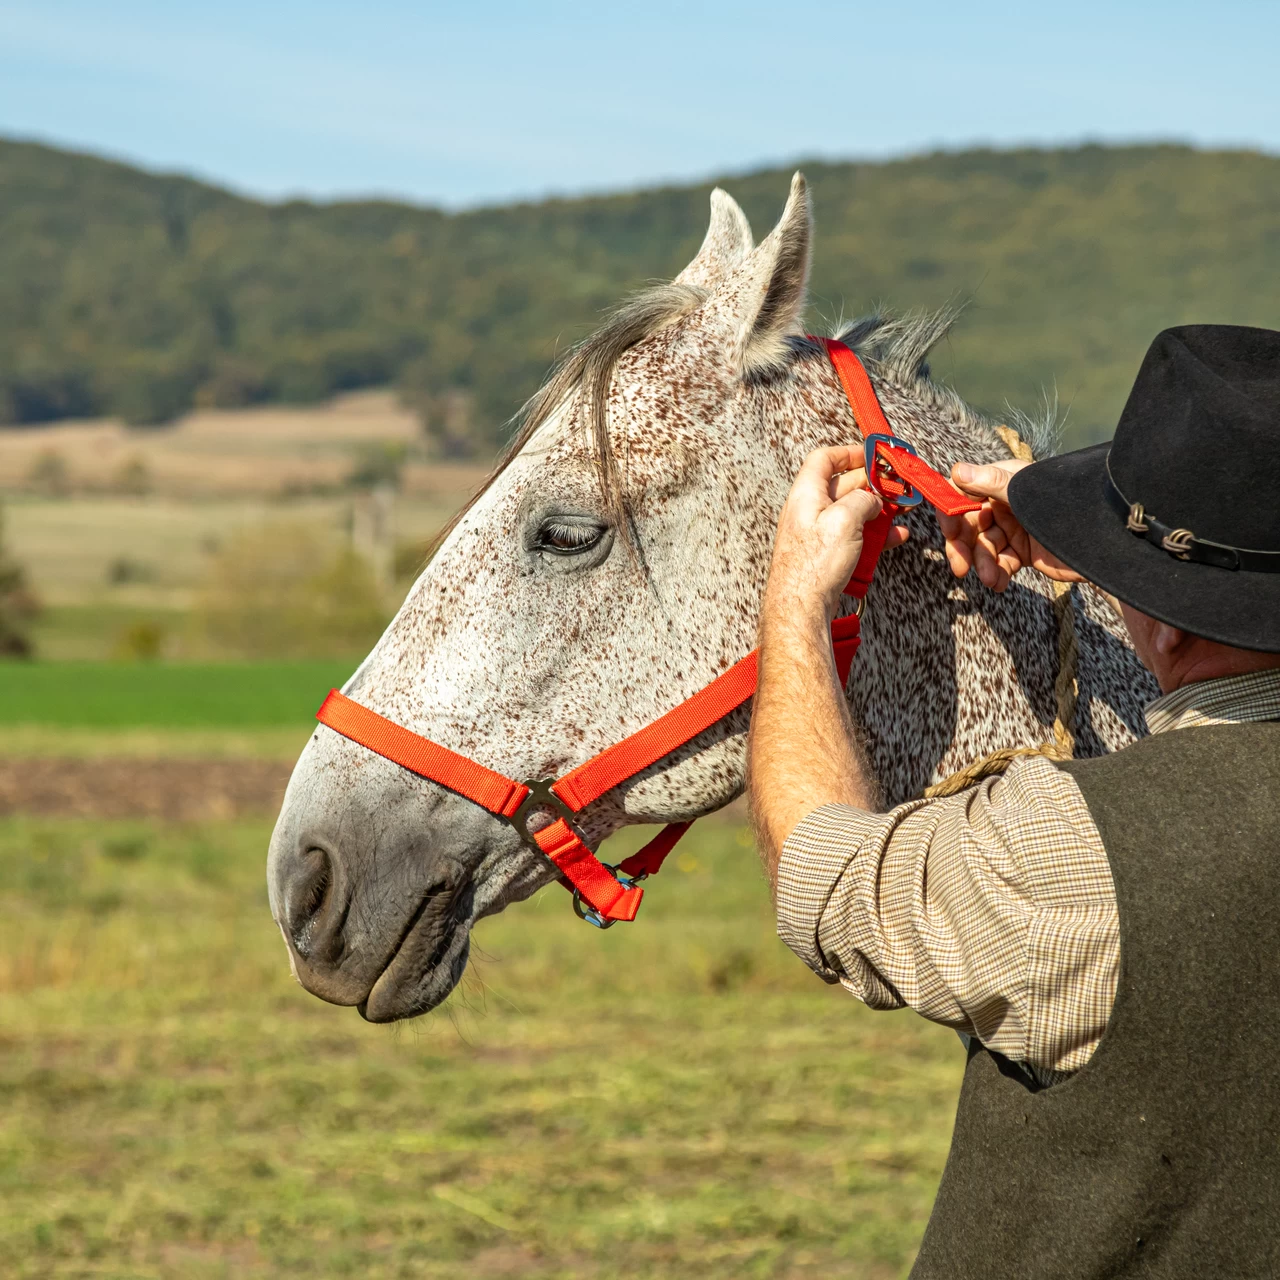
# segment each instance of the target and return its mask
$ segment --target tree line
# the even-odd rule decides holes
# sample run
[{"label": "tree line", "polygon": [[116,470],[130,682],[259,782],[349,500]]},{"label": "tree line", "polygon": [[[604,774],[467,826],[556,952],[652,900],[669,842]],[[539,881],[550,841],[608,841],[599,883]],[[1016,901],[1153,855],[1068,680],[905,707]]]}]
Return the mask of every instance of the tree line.
[{"label": "tree line", "polygon": [[[705,228],[710,183],[454,213],[385,201],[264,203],[207,184],[29,143],[0,141],[0,424],[28,426],[71,416],[115,414],[136,427],[160,426],[194,407],[314,401],[346,389],[394,383],[421,414],[439,453],[488,454],[501,442],[506,421],[543,378],[556,354],[591,328],[607,306],[652,278],[672,276],[694,252]],[[852,317],[884,302],[904,309],[968,299],[968,313],[934,365],[973,402],[997,412],[1007,400],[1032,405],[1048,387],[1068,406],[1071,440],[1108,435],[1148,340],[1163,326],[1195,320],[1280,325],[1280,158],[1249,152],[1204,152],[1176,146],[1084,148],[942,153],[886,163],[806,164],[815,202],[814,324]],[[780,212],[790,171],[773,170],[725,180],[762,238]]]}]

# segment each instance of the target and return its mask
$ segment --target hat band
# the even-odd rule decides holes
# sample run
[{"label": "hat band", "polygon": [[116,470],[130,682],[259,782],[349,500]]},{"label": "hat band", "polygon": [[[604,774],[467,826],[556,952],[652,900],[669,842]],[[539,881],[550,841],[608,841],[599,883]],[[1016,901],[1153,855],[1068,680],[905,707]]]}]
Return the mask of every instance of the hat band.
[{"label": "hat band", "polygon": [[1280,573],[1280,551],[1267,551],[1237,547],[1198,538],[1188,529],[1174,527],[1164,523],[1147,512],[1142,503],[1132,502],[1120,491],[1111,474],[1108,455],[1106,462],[1106,498],[1112,509],[1123,519],[1131,532],[1179,559],[1226,569],[1253,572]]}]

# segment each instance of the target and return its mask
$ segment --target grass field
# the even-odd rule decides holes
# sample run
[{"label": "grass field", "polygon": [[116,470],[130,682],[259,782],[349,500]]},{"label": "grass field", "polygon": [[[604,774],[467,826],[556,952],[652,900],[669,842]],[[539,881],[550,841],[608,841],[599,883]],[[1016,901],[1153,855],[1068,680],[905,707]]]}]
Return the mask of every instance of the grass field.
[{"label": "grass field", "polygon": [[315,725],[309,718],[291,727],[260,726],[167,728],[144,726],[120,728],[67,725],[20,724],[0,726],[0,761],[27,758],[91,761],[101,759],[146,761],[183,759],[187,760],[292,761],[298,757]]},{"label": "grass field", "polygon": [[297,729],[303,734],[328,690],[343,683],[359,663],[359,657],[332,661],[192,664],[137,663],[0,663],[0,726],[29,726],[44,729],[67,727],[106,730],[134,728],[220,730],[270,728]]},{"label": "grass field", "polygon": [[[172,497],[139,499],[106,497],[22,498],[7,502],[4,508],[6,539],[13,556],[26,566],[35,585],[49,605],[91,605],[100,608],[185,608],[207,571],[210,556],[232,533],[264,523],[300,524],[320,531],[337,545],[347,539],[353,499],[348,496],[275,502],[253,499],[188,502]],[[403,497],[396,505],[397,537],[424,543],[448,520],[466,495],[462,493],[439,498]],[[126,565],[126,582],[111,582],[112,570]]]},{"label": "grass field", "polygon": [[701,823],[673,867],[655,881],[638,923],[599,934],[575,921],[558,887],[480,927],[472,976],[444,1010],[412,1024],[376,1029],[303,993],[289,978],[283,946],[266,911],[263,875],[267,823],[181,827],[6,819],[0,833],[0,1252],[6,1277],[289,1277],[699,1277],[896,1277],[906,1273],[942,1166],[962,1059],[956,1038],[909,1015],[874,1015],[813,979],[773,938],[768,902],[745,831],[726,820]]},{"label": "grass field", "polygon": [[[202,1280],[277,1277],[518,1277],[545,1280],[850,1276],[878,1280],[906,1274],[945,1156],[962,1057],[955,1037],[910,1015],[874,1015],[813,979],[774,938],[769,905],[746,830],[729,816],[701,823],[651,890],[638,924],[600,934],[578,923],[558,887],[478,928],[471,973],[445,1009],[412,1024],[377,1029],[297,988],[264,901],[268,820],[182,824],[9,817],[0,823],[0,1275],[20,1277]],[[334,663],[176,664],[37,663],[0,665],[0,756],[290,759],[304,743],[319,698],[352,671],[355,660]]]},{"label": "grass field", "polygon": [[189,629],[190,621],[188,610],[151,602],[130,603],[120,600],[104,600],[100,598],[86,604],[50,605],[45,603],[31,628],[31,638],[36,656],[44,662],[99,662],[118,658],[122,638],[139,625],[157,627],[166,644]]}]

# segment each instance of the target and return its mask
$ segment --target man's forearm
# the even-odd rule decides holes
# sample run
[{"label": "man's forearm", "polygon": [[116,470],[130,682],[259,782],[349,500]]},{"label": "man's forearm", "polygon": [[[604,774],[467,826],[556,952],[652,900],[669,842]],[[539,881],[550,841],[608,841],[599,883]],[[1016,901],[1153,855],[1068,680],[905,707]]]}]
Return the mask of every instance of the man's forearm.
[{"label": "man's forearm", "polygon": [[875,788],[858,749],[849,712],[835,670],[829,630],[824,616],[812,611],[798,616],[788,607],[793,601],[773,602],[766,596],[760,626],[759,673],[751,723],[748,777],[752,813],[760,855],[772,886],[776,887],[778,864],[784,840],[803,818],[826,803],[846,803],[866,809],[875,808]]}]

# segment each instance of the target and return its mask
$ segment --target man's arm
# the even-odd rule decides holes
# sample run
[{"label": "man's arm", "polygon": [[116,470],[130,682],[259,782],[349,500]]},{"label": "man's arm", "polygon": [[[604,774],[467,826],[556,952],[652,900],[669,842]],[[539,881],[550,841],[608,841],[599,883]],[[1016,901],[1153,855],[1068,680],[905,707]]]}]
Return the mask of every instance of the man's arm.
[{"label": "man's arm", "polygon": [[[828,628],[861,551],[863,525],[881,512],[880,499],[863,489],[865,476],[855,449],[835,447],[816,451],[805,461],[782,512],[759,625],[759,678],[752,719],[748,779],[758,846],[771,885],[775,887],[783,842],[801,819],[826,803],[841,803],[872,811],[877,799],[835,671]],[[985,502],[981,511],[958,517],[940,517],[950,567],[958,578],[974,569],[985,585],[1002,592],[1019,569],[1029,565],[1062,582],[1083,580],[1025,533],[1007,505],[1007,482],[1028,463],[1012,461],[988,466],[958,463],[951,474],[956,485]],[[906,530],[894,527],[885,549],[906,541]]]},{"label": "man's arm", "polygon": [[[861,554],[863,526],[882,511],[880,499],[863,488],[866,473],[859,468],[860,452],[844,446],[818,450],[806,460],[783,509],[759,627],[759,673],[751,726],[748,781],[758,846],[771,885],[776,891],[777,868],[784,840],[804,816],[827,803],[840,803],[870,810],[876,805],[876,786],[867,771],[835,669],[829,627],[842,593]],[[895,527],[886,543],[887,549],[906,541],[906,530]]]},{"label": "man's arm", "polygon": [[762,618],[759,634],[759,675],[751,726],[748,773],[752,812],[759,852],[771,885],[776,892],[777,868],[784,840],[804,817],[827,803],[840,803],[871,810],[876,790],[855,743],[853,726],[835,670],[826,614],[776,608]]},{"label": "man's arm", "polygon": [[[861,550],[863,524],[881,510],[877,497],[851,491],[865,480],[849,450],[823,450],[808,459],[784,508],[761,617],[759,685],[753,712],[749,781],[760,850],[778,905],[779,935],[815,972],[877,1009],[910,1007],[1017,1060],[1052,1071],[1072,1071],[1087,1061],[1105,1025],[1114,996],[1119,950],[1115,901],[1107,858],[1086,806],[1071,777],[1040,757],[1014,763],[1007,776],[944,799],[913,802],[876,814],[876,789],[861,756],[834,668],[828,626]],[[949,548],[968,565],[984,564],[1000,590],[1024,553],[1037,564],[1042,550],[1028,545],[1001,500],[988,491],[988,518],[948,530]],[[1007,473],[978,480],[1002,495]],[[886,546],[898,546],[907,535],[895,529]]]}]

